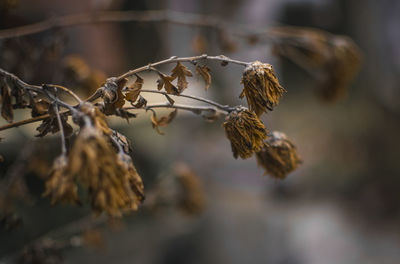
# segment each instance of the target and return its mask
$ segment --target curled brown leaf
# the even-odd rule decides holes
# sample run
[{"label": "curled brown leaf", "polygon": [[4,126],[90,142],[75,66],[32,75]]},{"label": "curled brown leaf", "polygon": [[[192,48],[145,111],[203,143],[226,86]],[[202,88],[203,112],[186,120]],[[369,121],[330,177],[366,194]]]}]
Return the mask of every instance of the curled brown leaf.
[{"label": "curled brown leaf", "polygon": [[152,126],[160,135],[164,135],[164,133],[158,128],[161,127],[165,127],[176,117],[177,113],[177,109],[175,109],[175,110],[171,112],[166,116],[164,116],[159,119],[157,117],[155,111],[153,111],[151,118]]}]

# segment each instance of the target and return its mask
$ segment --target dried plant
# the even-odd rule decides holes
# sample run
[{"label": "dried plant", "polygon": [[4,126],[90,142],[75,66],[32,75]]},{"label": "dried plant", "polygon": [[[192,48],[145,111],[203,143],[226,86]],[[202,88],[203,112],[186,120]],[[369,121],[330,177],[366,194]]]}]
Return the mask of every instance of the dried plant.
[{"label": "dried plant", "polygon": [[[246,62],[232,59],[223,55],[213,56],[203,55],[188,57],[173,57],[134,69],[115,77],[106,78],[103,73],[92,69],[78,57],[70,56],[63,60],[64,70],[74,90],[55,84],[31,85],[8,71],[0,69],[1,115],[9,124],[0,127],[0,131],[27,124],[41,122],[37,129],[39,138],[59,132],[61,139],[61,154],[54,159],[51,171],[45,180],[46,189],[44,195],[50,198],[53,203],[64,202],[78,204],[83,203],[78,192],[79,186],[87,191],[88,200],[96,215],[104,212],[112,216],[121,216],[124,212],[137,210],[144,197],[144,185],[133,163],[130,142],[125,136],[109,127],[106,121],[107,116],[117,116],[128,120],[136,117],[137,111],[151,111],[151,125],[160,134],[164,133],[159,129],[173,122],[180,111],[189,111],[212,121],[222,115],[226,116],[223,126],[231,146],[234,157],[249,158],[255,153],[259,164],[274,178],[283,179],[301,163],[293,145],[283,133],[275,132],[269,134],[261,120],[261,114],[274,110],[286,90],[281,86],[271,65],[260,61]],[[360,53],[356,45],[348,38],[310,29],[302,29],[291,27],[274,27],[257,31],[247,25],[233,25],[215,17],[166,11],[112,11],[106,12],[65,16],[17,28],[0,30],[0,40],[29,35],[51,29],[87,23],[137,21],[164,21],[192,26],[209,27],[217,30],[222,48],[229,52],[239,47],[234,40],[241,38],[252,45],[264,43],[273,47],[276,55],[289,58],[316,75],[321,85],[319,91],[324,99],[331,100],[340,97],[357,71],[360,63]],[[209,99],[187,94],[190,89],[190,79],[195,74],[204,80],[206,91],[211,87],[212,75],[208,64],[216,60],[223,66],[230,64],[244,67],[241,82],[244,86],[239,98],[246,97],[248,107],[224,105]],[[187,189],[197,189],[198,185],[187,169],[182,171],[181,183]],[[152,90],[142,89],[146,81],[142,75],[145,71],[154,73],[159,79]],[[14,111],[28,109],[32,118],[14,122]],[[164,102],[148,104],[145,96],[150,93],[162,94],[165,98]],[[174,102],[181,97],[204,105],[182,104]],[[167,108],[173,110],[166,116],[158,117],[157,108]],[[80,89],[91,95],[84,100],[74,92]],[[199,197],[185,192],[185,199],[200,201]],[[161,71],[160,66],[172,64],[170,73]],[[200,202],[189,210],[195,211],[202,206]],[[206,48],[204,44],[198,45],[197,50]],[[66,141],[74,142],[70,148]],[[186,207],[193,207],[185,203],[181,204]],[[201,42],[202,36],[195,36]],[[72,123],[77,127],[75,132]]]},{"label": "dried plant", "polygon": [[251,157],[254,152],[259,152],[263,145],[263,140],[267,138],[267,130],[254,112],[252,112],[247,109],[237,109],[236,111],[232,111],[226,118],[226,120],[223,125],[225,129],[226,135],[230,141],[233,154],[236,159],[239,155],[243,159]]},{"label": "dried plant", "polygon": [[256,153],[256,156],[258,164],[265,169],[265,174],[268,174],[277,179],[284,179],[291,172],[297,168],[301,161],[296,151],[296,147],[294,145],[287,137],[284,133],[275,131],[268,135],[268,139],[265,141],[262,149]]},{"label": "dried plant", "polygon": [[274,53],[279,56],[285,57],[297,64],[315,77],[318,83],[317,93],[324,101],[334,101],[346,95],[347,89],[359,69],[361,61],[361,52],[355,43],[349,38],[345,36],[337,36],[321,30],[307,28],[285,27],[274,28],[274,34],[280,37],[275,40],[273,47]]},{"label": "dried plant", "polygon": [[263,112],[267,112],[267,110],[273,110],[273,107],[277,106],[280,98],[286,90],[282,87],[279,83],[272,68],[272,65],[259,62],[260,61],[255,61],[250,65],[246,68],[243,74],[242,81],[244,88],[241,94],[240,93],[240,98],[246,97],[250,110],[254,111],[259,117]]}]

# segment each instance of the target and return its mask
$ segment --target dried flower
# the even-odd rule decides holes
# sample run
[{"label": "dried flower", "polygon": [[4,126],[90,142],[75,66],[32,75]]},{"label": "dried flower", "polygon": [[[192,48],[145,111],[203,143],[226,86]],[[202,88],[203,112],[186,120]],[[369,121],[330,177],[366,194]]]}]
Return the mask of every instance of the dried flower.
[{"label": "dried flower", "polygon": [[[112,130],[108,127],[105,116],[99,109],[98,107],[94,107],[92,104],[88,103],[84,103],[80,108],[81,112],[89,117],[92,123],[94,128],[100,131],[106,135],[110,135],[112,134]],[[82,124],[83,126],[87,124]]]},{"label": "dried flower", "polygon": [[296,169],[301,162],[301,161],[296,152],[296,148],[293,143],[289,140],[285,134],[281,132],[274,131],[268,135],[269,137],[265,142],[264,147],[258,152],[256,154],[258,164],[265,169],[265,174],[268,174],[275,178],[280,179],[286,178],[287,174]]},{"label": "dried flower", "polygon": [[245,108],[243,108],[236,111],[231,112],[226,118],[226,120],[223,125],[225,129],[226,135],[231,143],[232,151],[235,158],[239,156],[243,159],[251,157],[254,152],[260,151],[263,145],[263,140],[267,138],[267,132],[265,127],[255,113]]},{"label": "dried flower", "polygon": [[256,61],[251,64],[245,68],[242,78],[241,83],[245,86],[241,94],[240,93],[240,98],[246,97],[250,110],[255,112],[259,117],[263,112],[267,112],[267,110],[272,110],[272,108],[278,105],[280,97],[282,96],[285,91],[285,89],[280,85],[270,64],[263,63]]},{"label": "dried flower", "polygon": [[277,38],[273,48],[274,54],[287,58],[306,70],[315,77],[318,83],[317,93],[324,101],[334,101],[344,96],[350,83],[358,71],[361,61],[361,53],[357,45],[349,37],[333,35],[327,32],[320,30],[308,28],[286,27],[275,27],[272,32]]},{"label": "dried flower", "polygon": [[96,213],[100,213],[104,211],[113,216],[121,216],[121,210],[137,210],[139,204],[144,199],[143,190],[143,183],[134,166],[129,156],[123,153],[117,154],[108,141],[106,137],[94,129],[85,127],[81,131],[70,153],[70,160],[68,174],[72,177],[76,178],[81,184],[89,190],[89,198],[93,209]]},{"label": "dried flower", "polygon": [[50,175],[46,181],[45,185],[46,189],[43,195],[45,196],[49,196],[53,204],[58,202],[73,203],[80,204],[80,200],[77,192],[78,188],[74,178],[71,177],[67,174],[68,164],[67,158],[64,156],[60,156],[54,161],[52,169]]},{"label": "dried flower", "polygon": [[324,67],[324,73],[319,81],[318,94],[324,101],[334,101],[345,96],[351,81],[353,80],[359,70],[361,59],[361,54],[357,46],[350,38],[343,36],[335,36],[330,39],[331,57]]},{"label": "dried flower", "polygon": [[88,189],[89,198],[92,208],[96,213],[100,213],[104,211],[113,216],[120,216],[122,210],[137,210],[139,203],[144,200],[143,187],[143,183],[134,166],[131,159],[123,150],[130,147],[122,146],[119,142],[121,136],[114,140],[121,146],[121,150],[118,154],[111,144],[110,139],[114,136],[111,130],[105,121],[104,116],[98,109],[89,104],[82,104],[81,111],[85,114],[80,121],[76,121],[80,124],[81,129],[69,154],[68,159],[62,156],[56,160],[54,167],[54,171],[47,181],[45,195],[51,196],[53,201],[76,202],[78,201],[76,182]]}]

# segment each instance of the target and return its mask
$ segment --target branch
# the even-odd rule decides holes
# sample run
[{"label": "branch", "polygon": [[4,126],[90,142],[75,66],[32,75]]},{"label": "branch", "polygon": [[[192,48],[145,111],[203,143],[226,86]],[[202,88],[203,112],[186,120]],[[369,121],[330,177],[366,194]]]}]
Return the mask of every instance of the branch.
[{"label": "branch", "polygon": [[[211,56],[204,54],[203,55],[190,57],[173,57],[138,68],[125,73],[115,78],[118,80],[129,77],[140,72],[150,70],[155,71],[153,67],[165,64],[179,62],[189,62],[194,64],[199,60],[212,60],[224,62],[228,62],[244,66],[247,66],[249,63],[231,59],[223,55],[215,56]],[[0,68],[0,76],[4,76],[14,80],[16,84],[23,88],[43,94],[51,100],[56,102],[60,105],[70,110],[62,111],[59,113],[70,115],[72,111],[76,111],[75,106],[72,106],[56,98],[41,86],[28,84],[23,81],[13,74],[6,71]],[[236,107],[231,107],[227,105],[221,105],[211,100],[190,95],[181,94],[176,96],[180,96],[203,102],[214,106],[224,112],[230,112],[236,109]],[[46,114],[41,116],[35,117],[5,125],[0,127],[0,131],[44,120],[50,116]],[[48,84],[47,86],[66,92],[79,102],[79,104],[83,102],[77,95],[67,88],[59,85]],[[88,102],[92,102],[99,98],[101,98],[103,94],[103,88],[101,87],[96,90],[97,91],[84,101]],[[141,92],[153,93],[157,93],[170,96],[174,96],[162,91],[148,90],[141,90]]]},{"label": "branch", "polygon": [[275,33],[264,27],[260,27],[260,29],[256,29],[252,26],[243,24],[235,24],[214,16],[180,12],[168,10],[157,10],[139,11],[130,10],[126,11],[103,11],[88,13],[75,14],[55,17],[36,23],[8,29],[0,30],[0,40],[30,35],[54,29],[89,24],[103,23],[130,22],[167,22],[180,25],[205,27],[214,28],[223,31],[229,31],[236,36],[247,38],[256,35],[263,35],[267,38],[271,38],[268,33]]},{"label": "branch", "polygon": [[[69,109],[71,108],[71,106],[57,99],[52,98],[52,96],[41,86],[28,84],[23,81],[15,75],[0,68],[0,76],[3,76],[8,78],[12,80],[20,87],[24,89],[33,91],[39,93],[43,94],[51,100],[57,100],[60,104],[62,106]],[[65,92],[66,92],[73,97],[80,103],[82,102],[80,98],[68,88],[58,85],[46,84],[46,86],[56,88],[54,89],[61,90]]]},{"label": "branch", "polygon": [[146,90],[144,89],[140,91],[142,92],[149,93],[155,93],[162,94],[168,96],[172,96],[188,98],[209,104],[214,106],[219,109],[229,113],[230,112],[236,109],[238,107],[231,107],[227,105],[222,105],[215,102],[211,100],[200,97],[189,95],[180,94],[178,95],[169,94],[165,92],[161,91],[151,90]]},{"label": "branch", "polygon": [[230,113],[226,111],[215,107],[209,106],[195,106],[179,104],[173,104],[173,105],[168,102],[161,104],[156,104],[148,105],[145,107],[141,108],[137,108],[133,106],[129,107],[125,107],[122,109],[127,110],[147,110],[155,108],[168,108],[185,110],[190,111],[196,113],[196,112],[211,111],[217,113],[227,114]]},{"label": "branch", "polygon": [[62,155],[66,156],[67,152],[64,129],[61,119],[60,113],[59,112],[58,105],[56,102],[54,105],[54,110],[56,115],[59,128],[60,132],[61,140],[61,145]]},{"label": "branch", "polygon": [[201,55],[189,57],[178,57],[174,56],[168,59],[153,63],[151,63],[146,66],[141,67],[133,70],[131,70],[117,77],[118,81],[124,78],[127,78],[135,74],[146,71],[153,70],[155,70],[151,68],[158,66],[165,64],[179,62],[190,62],[194,64],[199,60],[214,60],[223,62],[228,63],[228,62],[244,66],[248,66],[252,62],[245,62],[231,59],[223,55],[215,56],[210,56],[206,54]]}]

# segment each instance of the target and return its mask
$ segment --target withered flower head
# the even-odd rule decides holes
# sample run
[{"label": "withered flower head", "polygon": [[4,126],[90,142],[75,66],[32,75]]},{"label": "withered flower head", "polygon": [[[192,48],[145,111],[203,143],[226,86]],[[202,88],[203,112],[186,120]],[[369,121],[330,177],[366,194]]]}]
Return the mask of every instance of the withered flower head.
[{"label": "withered flower head", "polygon": [[348,88],[359,70],[361,62],[361,53],[355,43],[350,38],[343,36],[335,36],[330,38],[329,45],[331,51],[329,59],[324,66],[322,76],[319,81],[318,94],[324,101],[334,102],[341,98],[346,96]]},{"label": "withered flower head", "polygon": [[241,94],[240,93],[240,98],[246,97],[250,110],[255,112],[259,117],[263,112],[267,112],[267,110],[272,110],[272,108],[278,105],[280,97],[282,96],[285,91],[285,89],[280,85],[270,64],[263,63],[256,61],[251,64],[245,68],[242,78],[241,83],[245,86]]},{"label": "withered flower head", "polygon": [[267,139],[267,131],[265,127],[255,113],[245,108],[243,108],[232,112],[227,116],[225,121],[223,125],[225,129],[226,135],[230,141],[233,154],[236,159],[239,155],[243,159],[251,157],[254,152],[260,151],[263,146],[263,140]]},{"label": "withered flower head", "polygon": [[117,140],[112,140],[114,135],[105,121],[104,116],[97,108],[89,104],[83,104],[80,109],[84,115],[75,117],[76,121],[80,126],[80,131],[67,158],[63,156],[54,163],[54,171],[47,181],[45,195],[51,196],[54,202],[62,201],[69,202],[74,202],[78,201],[77,188],[77,182],[88,190],[88,195],[92,208],[95,213],[100,213],[104,211],[113,216],[120,216],[122,211],[137,210],[139,203],[144,200],[143,187],[143,183],[134,166],[130,157],[126,154],[122,145],[118,154],[111,143],[121,145]]},{"label": "withered flower head", "polygon": [[81,131],[69,155],[69,165],[67,174],[76,179],[85,187],[89,190],[89,198],[93,209],[96,213],[100,213],[104,211],[113,216],[121,216],[121,210],[136,210],[141,201],[144,199],[143,190],[143,183],[134,166],[129,156],[122,153],[117,154],[106,137],[97,130],[90,127],[84,127]]},{"label": "withered flower head", "polygon": [[274,34],[277,40],[273,47],[273,51],[276,55],[287,58],[304,69],[316,78],[318,85],[317,94],[325,101],[334,101],[345,96],[350,83],[354,78],[358,71],[361,63],[361,53],[358,47],[350,38],[331,34],[325,31],[310,28],[292,27],[284,26],[286,27],[274,27],[270,33]]},{"label": "withered flower head", "polygon": [[54,161],[52,169],[49,176],[46,180],[45,185],[46,189],[43,195],[50,197],[52,203],[62,202],[69,203],[80,203],[77,190],[78,190],[76,182],[74,178],[69,176],[67,172],[68,168],[68,159],[64,156],[60,156]]},{"label": "withered flower head", "polygon": [[[80,111],[84,114],[89,117],[91,122],[94,128],[107,135],[111,135],[112,134],[112,130],[108,127],[105,116],[99,109],[100,108],[96,107],[89,103],[85,103],[80,107]],[[81,124],[84,125],[86,124]]]},{"label": "withered flower head", "polygon": [[258,164],[265,169],[265,174],[268,174],[275,178],[280,179],[286,178],[287,174],[296,169],[301,162],[301,161],[296,152],[296,149],[293,143],[289,140],[285,134],[280,132],[275,131],[269,134],[269,138],[265,142],[264,147],[258,152],[256,154]]}]

